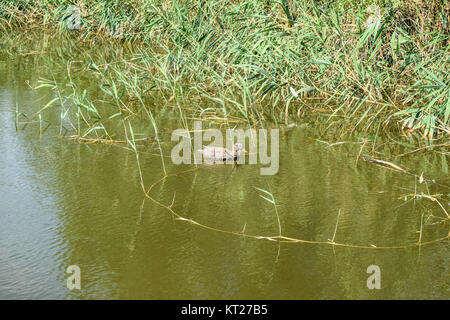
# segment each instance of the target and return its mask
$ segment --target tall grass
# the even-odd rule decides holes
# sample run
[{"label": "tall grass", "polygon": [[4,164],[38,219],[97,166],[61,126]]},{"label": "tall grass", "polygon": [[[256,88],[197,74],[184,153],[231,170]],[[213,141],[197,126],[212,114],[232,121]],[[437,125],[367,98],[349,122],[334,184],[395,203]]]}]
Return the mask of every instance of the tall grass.
[{"label": "tall grass", "polygon": [[[390,123],[406,130],[417,130],[427,137],[449,133],[450,99],[449,56],[450,46],[448,21],[450,5],[447,0],[429,2],[421,1],[326,1],[252,0],[236,1],[136,0],[128,1],[6,0],[0,6],[0,30],[31,28],[43,25],[95,45],[100,39],[105,37],[118,44],[135,46],[136,53],[124,61],[108,62],[106,68],[93,60],[86,71],[105,93],[112,97],[112,102],[121,113],[138,114],[142,108],[152,121],[153,115],[146,102],[156,95],[189,111],[191,116],[213,119],[239,119],[253,124],[268,120],[287,122],[291,118],[319,111],[326,112],[346,129],[374,130]],[[67,9],[72,3],[80,7],[82,24],[80,30],[69,30]],[[76,103],[87,111],[93,105]],[[90,100],[85,94],[79,93],[83,100]]]}]

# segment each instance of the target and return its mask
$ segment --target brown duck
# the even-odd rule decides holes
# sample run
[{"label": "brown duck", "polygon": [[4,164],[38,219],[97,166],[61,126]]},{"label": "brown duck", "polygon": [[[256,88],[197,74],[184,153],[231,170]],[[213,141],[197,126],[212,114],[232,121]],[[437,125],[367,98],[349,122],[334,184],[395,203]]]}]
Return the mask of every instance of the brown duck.
[{"label": "brown duck", "polygon": [[203,146],[203,150],[197,150],[202,153],[205,158],[207,158],[219,160],[237,160],[239,156],[241,151],[246,152],[248,152],[242,147],[244,146],[240,143],[235,143],[232,150],[229,150],[222,147],[207,146]]}]

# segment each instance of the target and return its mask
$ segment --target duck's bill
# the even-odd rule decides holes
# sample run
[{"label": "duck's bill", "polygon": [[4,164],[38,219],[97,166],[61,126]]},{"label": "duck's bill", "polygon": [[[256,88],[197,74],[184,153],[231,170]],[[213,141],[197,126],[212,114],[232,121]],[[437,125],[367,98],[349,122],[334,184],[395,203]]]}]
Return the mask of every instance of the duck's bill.
[{"label": "duck's bill", "polygon": [[249,152],[245,149],[243,149],[241,150],[245,153],[247,153]]}]

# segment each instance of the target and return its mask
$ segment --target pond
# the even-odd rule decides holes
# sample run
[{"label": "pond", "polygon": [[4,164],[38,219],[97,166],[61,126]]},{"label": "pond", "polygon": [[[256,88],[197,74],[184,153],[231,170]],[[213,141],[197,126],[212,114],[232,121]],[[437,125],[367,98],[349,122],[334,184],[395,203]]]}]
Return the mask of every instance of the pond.
[{"label": "pond", "polygon": [[[325,119],[304,121],[296,126],[279,125],[279,171],[274,175],[260,175],[261,165],[174,165],[170,159],[171,132],[180,126],[171,114],[158,114],[157,121],[161,134],[161,149],[167,175],[165,179],[159,149],[153,143],[139,142],[139,167],[135,154],[126,143],[90,143],[70,138],[70,134],[60,134],[58,109],[49,109],[45,121],[39,121],[35,115],[51,98],[46,90],[34,90],[30,87],[53,67],[45,60],[56,53],[30,47],[26,54],[3,48],[0,58],[0,299],[35,299],[388,299],[425,298],[448,299],[448,224],[449,200],[448,152],[415,153],[397,159],[394,163],[417,175],[408,174],[356,158],[364,140],[357,134],[338,140],[345,143],[332,145],[335,131],[321,124]],[[402,147],[381,136],[378,141],[381,160],[391,153],[401,153]],[[67,267],[77,265],[81,273],[81,289],[69,290]],[[370,265],[379,266],[381,289],[369,289],[367,285]],[[58,46],[44,38],[46,49]],[[93,95],[88,78],[83,82]],[[59,79],[66,73],[54,70]],[[140,172],[147,194],[142,191]],[[22,114],[17,121],[17,109]],[[423,173],[425,182],[418,178]]]}]

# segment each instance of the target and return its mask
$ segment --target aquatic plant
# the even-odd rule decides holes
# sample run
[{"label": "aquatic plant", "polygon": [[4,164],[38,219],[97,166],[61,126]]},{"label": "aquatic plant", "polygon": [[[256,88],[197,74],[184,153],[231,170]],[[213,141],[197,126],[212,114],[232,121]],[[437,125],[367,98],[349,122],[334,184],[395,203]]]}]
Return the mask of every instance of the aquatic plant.
[{"label": "aquatic plant", "polygon": [[[289,118],[319,112],[330,114],[329,119],[352,131],[357,128],[364,131],[378,129],[398,119],[399,128],[411,131],[418,130],[426,137],[449,133],[450,100],[449,55],[450,46],[448,20],[450,5],[448,1],[379,1],[362,2],[350,0],[336,2],[322,1],[260,1],[256,0],[234,1],[160,1],[154,0],[112,1],[22,0],[5,0],[0,6],[0,29],[31,28],[42,25],[95,45],[102,38],[134,46],[137,53],[118,63],[109,63],[110,68],[97,68],[98,62],[93,63],[85,72],[91,72],[101,88],[107,93],[123,93],[120,101],[113,97],[114,102],[129,106],[135,102],[142,107],[155,94],[179,106],[185,101],[199,101],[190,111],[191,116],[209,119],[238,119],[254,124],[266,120],[287,122]],[[68,7],[75,4],[80,9],[81,24],[79,29],[70,29]],[[140,107],[125,112],[137,113]]]}]

